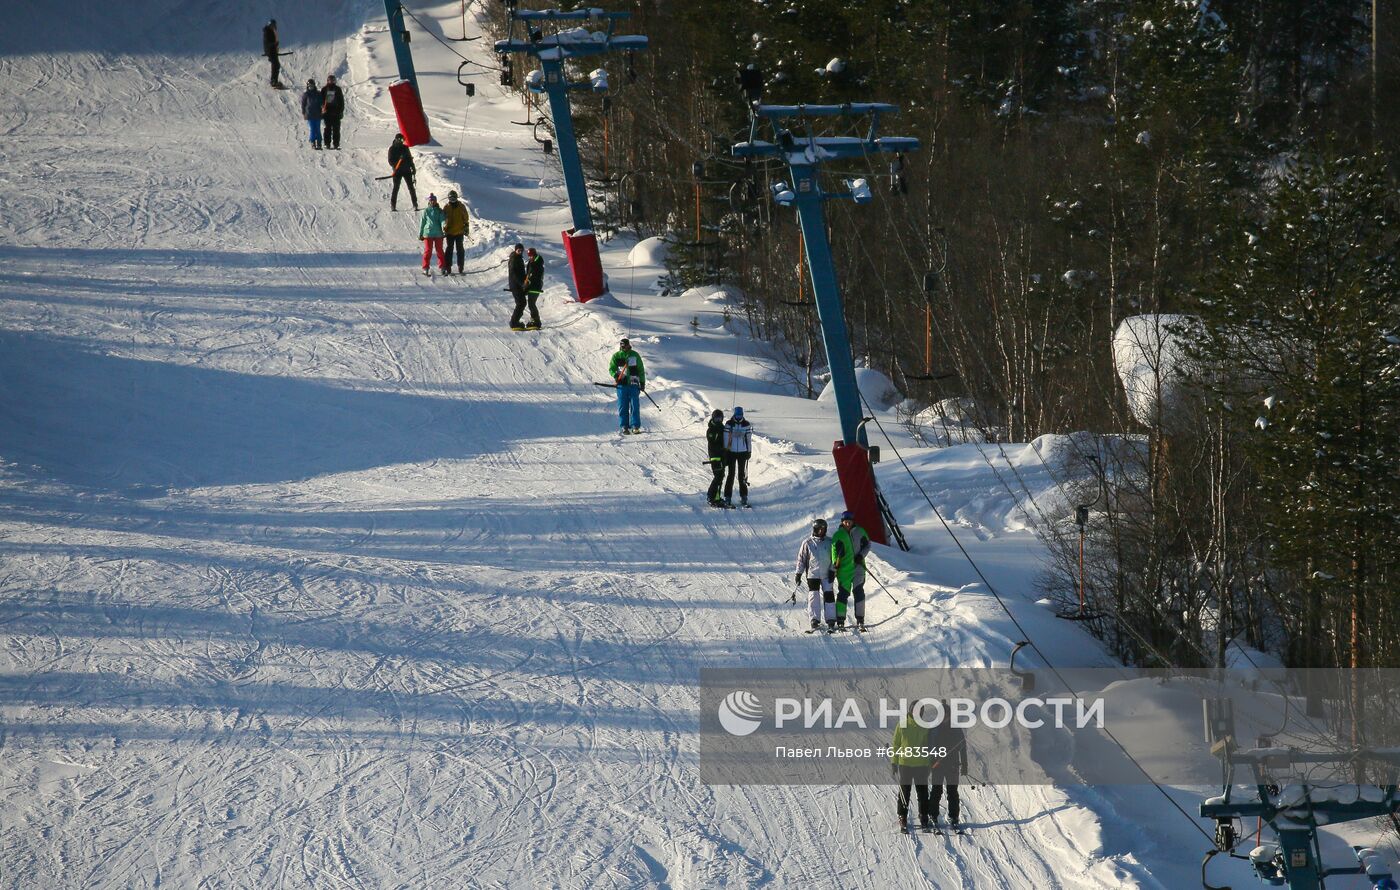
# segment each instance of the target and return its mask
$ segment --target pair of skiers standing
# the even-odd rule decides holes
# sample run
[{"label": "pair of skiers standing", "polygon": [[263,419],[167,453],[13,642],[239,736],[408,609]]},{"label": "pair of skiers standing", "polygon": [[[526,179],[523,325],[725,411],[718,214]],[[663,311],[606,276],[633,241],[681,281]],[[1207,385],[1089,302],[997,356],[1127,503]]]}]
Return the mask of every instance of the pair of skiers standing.
[{"label": "pair of skiers standing", "polygon": [[795,584],[800,586],[805,579],[808,589],[808,608],[812,631],[819,629],[824,619],[828,632],[845,629],[849,600],[853,600],[853,610],[856,630],[865,630],[865,561],[870,549],[870,538],[864,529],[856,524],[852,513],[848,511],[842,514],[838,530],[831,539],[827,540],[827,523],[825,519],[816,519],[813,524],[811,535],[802,542],[797,555]]},{"label": "pair of skiers standing", "polygon": [[[542,326],[537,307],[537,301],[543,288],[544,260],[533,247],[526,251],[523,244],[516,243],[508,259],[508,287],[516,303],[510,319],[510,328],[514,331],[537,330]],[[521,324],[527,307],[531,318],[529,324]]]},{"label": "pair of skiers standing", "polygon": [[[734,507],[732,497],[736,479],[738,480],[741,507],[749,507],[748,494],[747,465],[752,452],[752,426],[745,417],[743,407],[735,407],[729,420],[725,422],[722,410],[714,409],[707,430],[707,456],[714,476],[707,492],[707,501],[712,507]],[[723,498],[719,496],[723,483]]]},{"label": "pair of skiers standing", "polygon": [[[967,775],[967,746],[964,730],[948,724],[948,708],[944,705],[944,719],[936,725],[930,726],[935,715],[931,703],[916,702],[894,731],[891,746],[891,772],[899,786],[896,805],[899,826],[902,831],[908,831],[907,817],[910,806],[911,790],[916,789],[921,827],[925,830],[934,829],[945,787],[947,792],[949,826],[956,831],[960,825],[959,777]],[[922,706],[923,710],[916,719],[916,710]]]},{"label": "pair of skiers standing", "polygon": [[306,89],[301,98],[301,109],[309,129],[309,140],[314,150],[320,150],[323,146],[327,149],[340,150],[340,127],[345,108],[344,92],[337,84],[334,75],[329,75],[324,87],[318,88],[313,78],[307,80]]},{"label": "pair of skiers standing", "polygon": [[[421,212],[419,238],[423,243],[422,270],[425,275],[429,274],[430,255],[436,251],[439,270],[445,275],[451,275],[451,266],[455,252],[459,275],[464,269],[464,242],[469,226],[469,216],[465,205],[460,202],[456,190],[451,190],[445,206],[439,207],[435,193],[428,196],[428,206]],[[444,256],[444,240],[446,244],[446,251]]]}]

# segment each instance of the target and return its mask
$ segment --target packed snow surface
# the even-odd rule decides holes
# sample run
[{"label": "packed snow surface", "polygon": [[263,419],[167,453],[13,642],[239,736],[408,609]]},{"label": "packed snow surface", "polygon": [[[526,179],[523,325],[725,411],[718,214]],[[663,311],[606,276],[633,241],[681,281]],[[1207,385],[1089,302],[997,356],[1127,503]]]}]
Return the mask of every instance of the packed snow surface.
[{"label": "packed snow surface", "polygon": [[[380,3],[320,0],[277,9],[289,85],[335,73],[349,93],[341,152],[310,150],[297,107],[300,89],[270,90],[260,48],[261,9],[213,0],[74,2],[58,13],[22,12],[0,34],[0,486],[0,875],[18,887],[1185,887],[1207,840],[1152,788],[984,787],[964,794],[972,838],[946,841],[899,836],[888,787],[704,786],[696,769],[697,678],[701,667],[788,667],[831,674],[875,667],[1004,665],[1017,631],[953,545],[910,477],[885,464],[880,477],[915,551],[876,550],[870,634],[858,639],[803,636],[804,613],[786,603],[795,546],[812,519],[842,507],[828,449],[837,429],[834,404],[798,397],[801,382],[743,322],[700,294],[656,298],[649,276],[625,274],[630,241],[603,245],[614,297],[584,306],[572,302],[557,234],[570,224],[558,164],[519,125],[522,99],[483,74],[470,101],[456,81],[459,59],[411,22],[412,49],[436,146],[417,151],[419,197],[456,187],[472,212],[465,276],[421,276],[414,213],[388,211],[385,153],[394,127],[386,86],[398,77]],[[1094,641],[1033,603],[1043,552],[1016,497],[988,467],[1013,468],[1030,493],[1054,488],[1052,469],[1025,445],[923,448],[884,410],[879,442],[895,446],[1047,657],[1066,665],[1111,665]],[[702,422],[710,407],[743,404],[756,428],[752,512],[705,508]],[[504,257],[518,239],[546,257],[542,333],[509,332]],[[605,368],[620,335],[629,335],[649,366],[642,436],[620,437]],[[436,34],[458,34],[460,3],[414,9]],[[887,378],[865,370],[861,387],[879,409],[899,401]],[[452,45],[489,66],[489,41]],[[1200,796],[1171,792],[1189,809]]]}]

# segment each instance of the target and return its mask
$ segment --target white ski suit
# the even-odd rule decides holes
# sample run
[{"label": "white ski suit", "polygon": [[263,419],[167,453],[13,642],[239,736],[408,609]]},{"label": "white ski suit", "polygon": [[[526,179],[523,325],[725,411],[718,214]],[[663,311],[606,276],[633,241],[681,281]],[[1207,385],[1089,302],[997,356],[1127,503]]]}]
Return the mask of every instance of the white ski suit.
[{"label": "white ski suit", "polygon": [[810,618],[816,621],[835,619],[835,600],[831,579],[832,551],[830,538],[810,535],[800,544],[796,565],[796,574],[806,580],[809,592],[807,604]]}]

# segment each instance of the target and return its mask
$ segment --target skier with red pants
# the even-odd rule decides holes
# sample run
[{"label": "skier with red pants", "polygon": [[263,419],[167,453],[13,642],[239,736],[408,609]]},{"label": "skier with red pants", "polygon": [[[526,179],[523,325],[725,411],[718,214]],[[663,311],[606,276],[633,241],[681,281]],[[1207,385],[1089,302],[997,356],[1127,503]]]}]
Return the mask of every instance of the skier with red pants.
[{"label": "skier with red pants", "polygon": [[431,255],[435,249],[440,272],[447,270],[444,252],[444,230],[445,214],[438,204],[435,194],[430,194],[420,219],[420,239],[423,243],[422,270],[425,275],[429,275],[429,263]]}]

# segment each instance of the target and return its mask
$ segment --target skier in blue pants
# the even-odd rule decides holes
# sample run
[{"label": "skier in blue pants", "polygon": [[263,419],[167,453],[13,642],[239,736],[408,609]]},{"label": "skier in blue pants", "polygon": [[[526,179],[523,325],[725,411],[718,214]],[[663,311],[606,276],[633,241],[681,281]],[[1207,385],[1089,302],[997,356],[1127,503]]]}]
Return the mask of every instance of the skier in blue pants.
[{"label": "skier in blue pants", "polygon": [[609,364],[609,372],[613,377],[616,387],[620,429],[623,434],[637,433],[641,432],[640,421],[640,394],[645,388],[645,369],[640,355],[632,349],[628,338],[621,338],[619,350],[613,354]]}]

